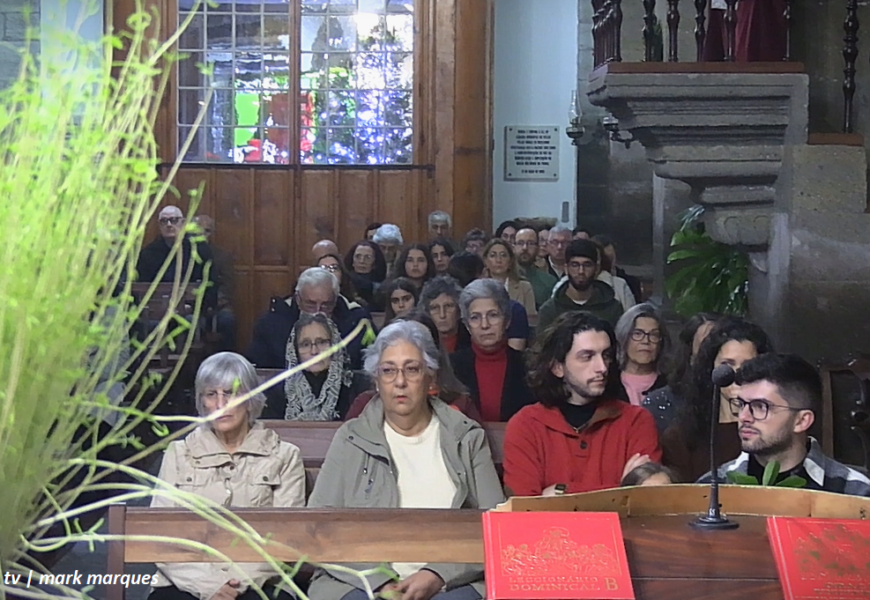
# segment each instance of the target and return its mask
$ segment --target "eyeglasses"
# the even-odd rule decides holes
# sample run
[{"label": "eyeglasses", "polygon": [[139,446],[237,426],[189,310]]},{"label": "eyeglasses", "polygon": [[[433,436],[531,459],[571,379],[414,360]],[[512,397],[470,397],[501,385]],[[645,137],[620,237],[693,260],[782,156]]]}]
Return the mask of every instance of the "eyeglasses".
[{"label": "eyeglasses", "polygon": [[639,342],[646,340],[653,344],[657,344],[662,340],[660,330],[654,330],[647,332],[640,329],[633,329],[630,338],[634,341]]},{"label": "eyeglasses", "polygon": [[468,317],[468,324],[475,328],[482,326],[484,319],[489,324],[496,324],[502,322],[505,316],[496,311],[491,311],[484,314],[474,313]]},{"label": "eyeglasses", "polygon": [[422,363],[416,362],[408,362],[402,368],[390,363],[382,364],[377,367],[377,375],[380,380],[385,383],[390,383],[396,380],[400,371],[407,382],[418,382],[422,377],[424,369]]},{"label": "eyeglasses", "polygon": [[182,222],[185,218],[176,216],[177,217],[165,217],[158,220],[159,224],[164,225],[171,225],[175,226]]},{"label": "eyeglasses", "polygon": [[304,340],[298,344],[299,352],[310,353],[315,348],[320,351],[323,351],[331,347],[331,340],[323,338],[318,338],[314,340]]},{"label": "eyeglasses", "polygon": [[567,246],[570,242],[572,240],[565,240],[549,239],[548,243],[553,246],[559,246],[557,247]]},{"label": "eyeglasses", "polygon": [[300,298],[297,296],[301,310],[306,313],[311,314],[323,313],[328,315],[332,313],[336,305],[336,300],[321,302],[316,302]]},{"label": "eyeglasses", "polygon": [[755,399],[747,401],[739,397],[728,399],[732,414],[736,417],[740,414],[744,406],[749,406],[750,413],[753,419],[758,420],[765,420],[769,415],[770,410],[774,409],[779,410],[799,411],[806,409],[795,408],[771,403],[763,399]]},{"label": "eyeglasses", "polygon": [[329,264],[327,265],[321,265],[320,268],[330,272],[330,273],[334,273],[340,270],[340,265],[336,264]]}]

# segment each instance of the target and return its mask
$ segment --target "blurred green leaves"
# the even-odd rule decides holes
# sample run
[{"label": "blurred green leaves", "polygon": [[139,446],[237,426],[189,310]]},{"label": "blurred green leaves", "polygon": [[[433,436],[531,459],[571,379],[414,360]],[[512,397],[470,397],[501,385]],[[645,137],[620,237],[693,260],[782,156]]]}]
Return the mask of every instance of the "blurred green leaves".
[{"label": "blurred green leaves", "polygon": [[666,263],[678,266],[665,280],[665,288],[676,312],[685,317],[690,317],[700,312],[713,312],[725,314],[746,315],[748,308],[748,276],[749,260],[747,254],[740,248],[717,242],[705,233],[701,217],[705,208],[699,205],[688,210],[681,215],[681,227],[673,236],[670,244],[671,250]]}]

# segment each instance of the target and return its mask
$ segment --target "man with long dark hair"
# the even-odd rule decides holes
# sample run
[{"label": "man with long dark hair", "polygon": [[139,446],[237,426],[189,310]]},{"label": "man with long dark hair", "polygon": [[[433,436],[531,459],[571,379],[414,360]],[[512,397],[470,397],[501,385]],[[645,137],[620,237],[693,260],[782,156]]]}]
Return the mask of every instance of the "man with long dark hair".
[{"label": "man with long dark hair", "polygon": [[612,327],[604,320],[583,312],[573,311],[561,315],[536,343],[529,360],[528,386],[537,403],[521,409],[508,423],[504,443],[504,483],[510,495],[548,495],[554,493],[575,493],[619,486],[624,475],[644,462],[660,460],[661,455],[655,423],[650,413],[621,399],[621,383],[614,359],[616,344]]}]

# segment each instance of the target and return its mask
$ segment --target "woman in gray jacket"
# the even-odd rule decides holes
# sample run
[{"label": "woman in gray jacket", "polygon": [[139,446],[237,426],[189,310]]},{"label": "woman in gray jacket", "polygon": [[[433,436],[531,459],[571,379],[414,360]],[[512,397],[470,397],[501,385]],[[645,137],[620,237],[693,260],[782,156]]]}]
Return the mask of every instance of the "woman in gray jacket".
[{"label": "woman in gray jacket", "polygon": [[[492,508],[504,498],[483,429],[476,423],[429,393],[439,366],[438,353],[430,332],[421,324],[410,321],[397,321],[386,327],[366,352],[364,369],[374,378],[378,393],[358,418],[346,422],[338,431],[330,447],[308,503],[309,507],[360,508]],[[405,600],[474,600],[483,597],[483,565],[392,563],[393,577],[380,573],[368,576],[368,582],[374,590],[384,593],[392,591]],[[326,569],[317,571],[308,589],[311,600],[363,600],[367,597],[359,577]],[[372,569],[378,565],[351,565],[356,570]]]}]

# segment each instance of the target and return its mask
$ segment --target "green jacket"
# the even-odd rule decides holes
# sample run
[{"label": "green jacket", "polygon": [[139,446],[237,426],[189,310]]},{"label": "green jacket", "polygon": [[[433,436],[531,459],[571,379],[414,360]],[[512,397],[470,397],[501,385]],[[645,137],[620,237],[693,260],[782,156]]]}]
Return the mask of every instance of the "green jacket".
[{"label": "green jacket", "polygon": [[607,321],[614,327],[623,313],[623,307],[615,297],[613,289],[605,283],[597,280],[593,281],[593,289],[592,296],[585,304],[579,305],[567,296],[569,282],[566,278],[554,292],[552,297],[542,305],[539,311],[539,319],[537,328],[538,336],[562,313],[570,311],[584,311]]},{"label": "green jacket", "polygon": [[543,304],[552,296],[553,289],[558,282],[557,278],[548,272],[539,269],[533,265],[523,269],[523,275],[530,283],[534,292],[536,308],[540,309]]},{"label": "green jacket", "polygon": [[[331,444],[309,500],[308,507],[343,508],[369,507],[374,508],[399,508],[399,488],[390,451],[383,429],[383,405],[379,397],[375,397],[366,407],[358,418],[350,420],[340,427]],[[504,501],[503,491],[494,466],[484,431],[479,424],[436,398],[430,403],[441,424],[441,445],[446,467],[458,488],[451,508],[489,509]],[[328,569],[318,569],[311,582],[308,593],[310,600],[337,600],[354,589],[362,589],[360,577]],[[471,583],[484,598],[483,564],[442,564],[427,564],[425,568],[436,573],[445,581],[447,590]],[[378,573],[367,577],[374,590],[391,580],[387,574]],[[376,568],[377,564],[352,564],[347,566],[359,571]]]}]

